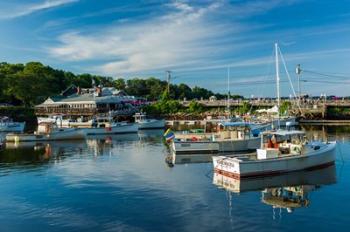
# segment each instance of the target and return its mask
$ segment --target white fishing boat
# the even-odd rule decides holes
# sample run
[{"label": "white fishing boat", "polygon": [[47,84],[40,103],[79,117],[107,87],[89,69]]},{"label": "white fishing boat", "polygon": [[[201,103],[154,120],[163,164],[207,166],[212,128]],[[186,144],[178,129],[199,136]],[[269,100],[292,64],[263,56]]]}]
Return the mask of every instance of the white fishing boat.
[{"label": "white fishing boat", "polygon": [[[335,154],[336,142],[316,142],[308,143],[305,137],[305,133],[301,131],[296,131],[280,130],[270,131],[262,133],[260,150],[258,148],[255,156],[236,158],[231,158],[223,156],[217,156],[213,157],[214,170],[224,175],[231,176],[234,178],[243,178],[276,175],[296,171],[324,167],[334,164],[335,158]],[[277,119],[279,120],[280,95],[279,59],[279,49],[277,44],[275,44],[276,74],[277,100],[277,115],[278,115]],[[280,126],[279,121],[278,126]]]},{"label": "white fishing boat", "polygon": [[58,128],[56,124],[52,123],[47,123],[43,122],[38,125],[38,130],[32,134],[10,134],[6,135],[6,142],[18,142],[41,141],[64,140],[80,139],[84,139],[85,138],[85,134],[81,129],[71,128]]},{"label": "white fishing boat", "polygon": [[51,115],[53,116],[45,117],[37,117],[37,120],[38,124],[43,123],[55,123],[58,127],[63,128],[85,128],[90,127],[93,125],[94,121],[93,119],[86,121],[84,121],[80,118],[76,119],[78,120],[69,119],[65,119],[63,115]]},{"label": "white fishing boat", "polygon": [[70,120],[69,119],[65,119],[64,120],[63,115],[50,115],[52,116],[44,117],[37,117],[37,121],[38,125],[42,123],[53,123],[57,125],[59,127],[69,128],[69,124]]},{"label": "white fishing boat", "polygon": [[146,114],[141,113],[137,113],[134,115],[135,121],[136,124],[137,122],[139,130],[148,129],[163,129],[165,126],[165,120],[163,119],[155,119],[147,118]]},{"label": "white fishing boat", "polygon": [[254,150],[259,147],[260,142],[259,133],[262,128],[258,128],[251,124],[243,122],[225,122],[217,124],[217,132],[213,133],[175,133],[175,139],[171,141],[170,145],[172,150],[177,154],[182,153],[200,153],[202,154],[207,153],[230,152],[237,152],[241,151]]},{"label": "white fishing boat", "polygon": [[95,124],[91,127],[87,128],[81,128],[82,132],[83,130],[86,135],[93,135],[110,134],[114,134],[133,133],[137,133],[138,131],[138,125],[134,123],[120,122],[113,122],[111,118],[109,117],[101,117],[97,119]]},{"label": "white fishing boat", "polygon": [[25,123],[26,122],[13,122],[13,120],[8,117],[1,117],[0,120],[0,132],[15,132],[19,133],[24,131]]},{"label": "white fishing boat", "polygon": [[213,161],[214,169],[219,173],[236,178],[244,178],[275,175],[296,171],[303,170],[315,169],[333,165],[335,160],[335,154],[336,142],[316,142],[308,143],[304,137],[304,132],[300,131],[294,131],[278,130],[263,133],[262,136],[261,148],[257,150],[256,155],[248,157],[239,157],[233,158],[222,156],[214,156]]}]

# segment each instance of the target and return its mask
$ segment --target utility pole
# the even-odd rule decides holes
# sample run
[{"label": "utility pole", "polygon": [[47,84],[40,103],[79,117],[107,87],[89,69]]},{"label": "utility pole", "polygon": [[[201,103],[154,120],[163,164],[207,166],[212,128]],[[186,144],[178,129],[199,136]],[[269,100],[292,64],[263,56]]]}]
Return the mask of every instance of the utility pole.
[{"label": "utility pole", "polygon": [[301,98],[301,94],[300,83],[300,79],[302,71],[300,64],[299,63],[296,67],[296,73],[298,77],[298,95],[299,99]]},{"label": "utility pole", "polygon": [[[296,72],[298,79],[298,101],[299,109],[302,109],[300,108],[301,102],[301,95],[300,80],[302,71],[301,66],[300,64],[297,64],[296,68]],[[301,111],[300,113],[302,113]]]},{"label": "utility pole", "polygon": [[170,91],[170,87],[171,75],[171,71],[169,70],[166,71],[167,77],[167,92],[169,95]]}]

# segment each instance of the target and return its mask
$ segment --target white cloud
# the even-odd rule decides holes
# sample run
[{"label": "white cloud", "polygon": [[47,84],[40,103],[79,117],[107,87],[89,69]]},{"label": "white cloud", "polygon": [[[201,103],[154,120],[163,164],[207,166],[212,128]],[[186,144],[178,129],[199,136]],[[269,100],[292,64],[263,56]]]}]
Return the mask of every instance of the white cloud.
[{"label": "white cloud", "polygon": [[97,71],[107,74],[125,73],[167,67],[176,64],[196,60],[210,53],[215,53],[215,46],[210,42],[213,37],[221,37],[233,29],[226,30],[220,25],[207,21],[205,16],[212,13],[222,5],[215,3],[211,4],[205,7],[199,7],[195,8],[183,3],[176,2],[172,5],[173,11],[160,17],[154,18],[141,22],[134,22],[120,23],[98,31],[90,35],[86,35],[76,32],[64,34],[59,39],[61,45],[50,49],[49,52],[54,56],[62,59],[75,61],[88,60],[109,59],[110,61],[97,68]]},{"label": "white cloud", "polygon": [[58,7],[67,4],[79,1],[80,0],[48,0],[40,2],[31,4],[18,4],[17,6],[11,5],[9,6],[13,9],[11,10],[4,8],[1,10],[0,19],[10,19],[24,16],[29,15],[35,12],[56,7]]},{"label": "white cloud", "polygon": [[[75,62],[86,61],[98,61],[99,65],[86,70],[111,75],[125,74],[146,71],[193,66],[203,68],[203,64],[219,59],[223,60],[226,54],[234,55],[233,52],[246,46],[256,46],[257,42],[242,40],[241,36],[244,31],[257,29],[257,25],[246,25],[236,18],[247,17],[254,14],[262,13],[279,6],[295,2],[295,0],[290,0],[286,2],[272,0],[270,1],[256,1],[244,4],[231,4],[226,1],[213,1],[206,4],[190,4],[186,1],[174,1],[166,6],[168,12],[160,16],[140,21],[115,22],[107,27],[89,31],[75,31],[66,33],[58,37],[59,44],[48,49],[51,56],[62,60]],[[259,43],[266,43],[265,40]]]}]

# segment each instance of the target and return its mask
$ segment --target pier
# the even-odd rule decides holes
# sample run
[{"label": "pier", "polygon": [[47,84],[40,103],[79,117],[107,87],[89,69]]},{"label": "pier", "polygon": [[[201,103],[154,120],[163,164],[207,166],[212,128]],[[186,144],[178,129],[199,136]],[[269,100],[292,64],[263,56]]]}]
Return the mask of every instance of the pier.
[{"label": "pier", "polygon": [[[328,99],[326,100],[318,98],[319,99],[302,99],[299,104],[298,99],[285,99],[281,102],[290,102],[291,107],[289,109],[289,113],[296,116],[300,116],[307,119],[327,119],[325,118],[334,119],[338,118],[341,119],[350,119],[350,112],[348,113],[350,110],[350,99],[344,99],[336,100]],[[277,105],[277,100],[273,99],[240,99],[238,100],[230,100],[229,103],[225,100],[198,100],[197,102],[201,104],[205,107],[209,109],[218,108],[227,108],[228,105],[233,109],[241,107],[245,104],[249,104],[253,110],[257,109],[266,108],[270,108]],[[186,107],[188,107],[191,101],[181,101],[181,104]]]}]

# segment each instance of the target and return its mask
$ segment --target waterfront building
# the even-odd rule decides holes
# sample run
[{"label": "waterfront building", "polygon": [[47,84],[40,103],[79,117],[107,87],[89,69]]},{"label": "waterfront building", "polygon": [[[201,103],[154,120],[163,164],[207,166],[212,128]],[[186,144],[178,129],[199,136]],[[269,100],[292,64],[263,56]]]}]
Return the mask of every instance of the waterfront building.
[{"label": "waterfront building", "polygon": [[97,115],[101,115],[112,114],[112,116],[124,116],[133,115],[144,102],[143,101],[132,96],[128,96],[124,91],[118,90],[112,87],[104,87],[86,88],[86,89],[74,86],[71,86],[64,91],[60,95],[47,98],[44,102],[36,106],[35,111],[37,116],[41,116],[64,115],[72,118],[83,117],[87,119]]}]

